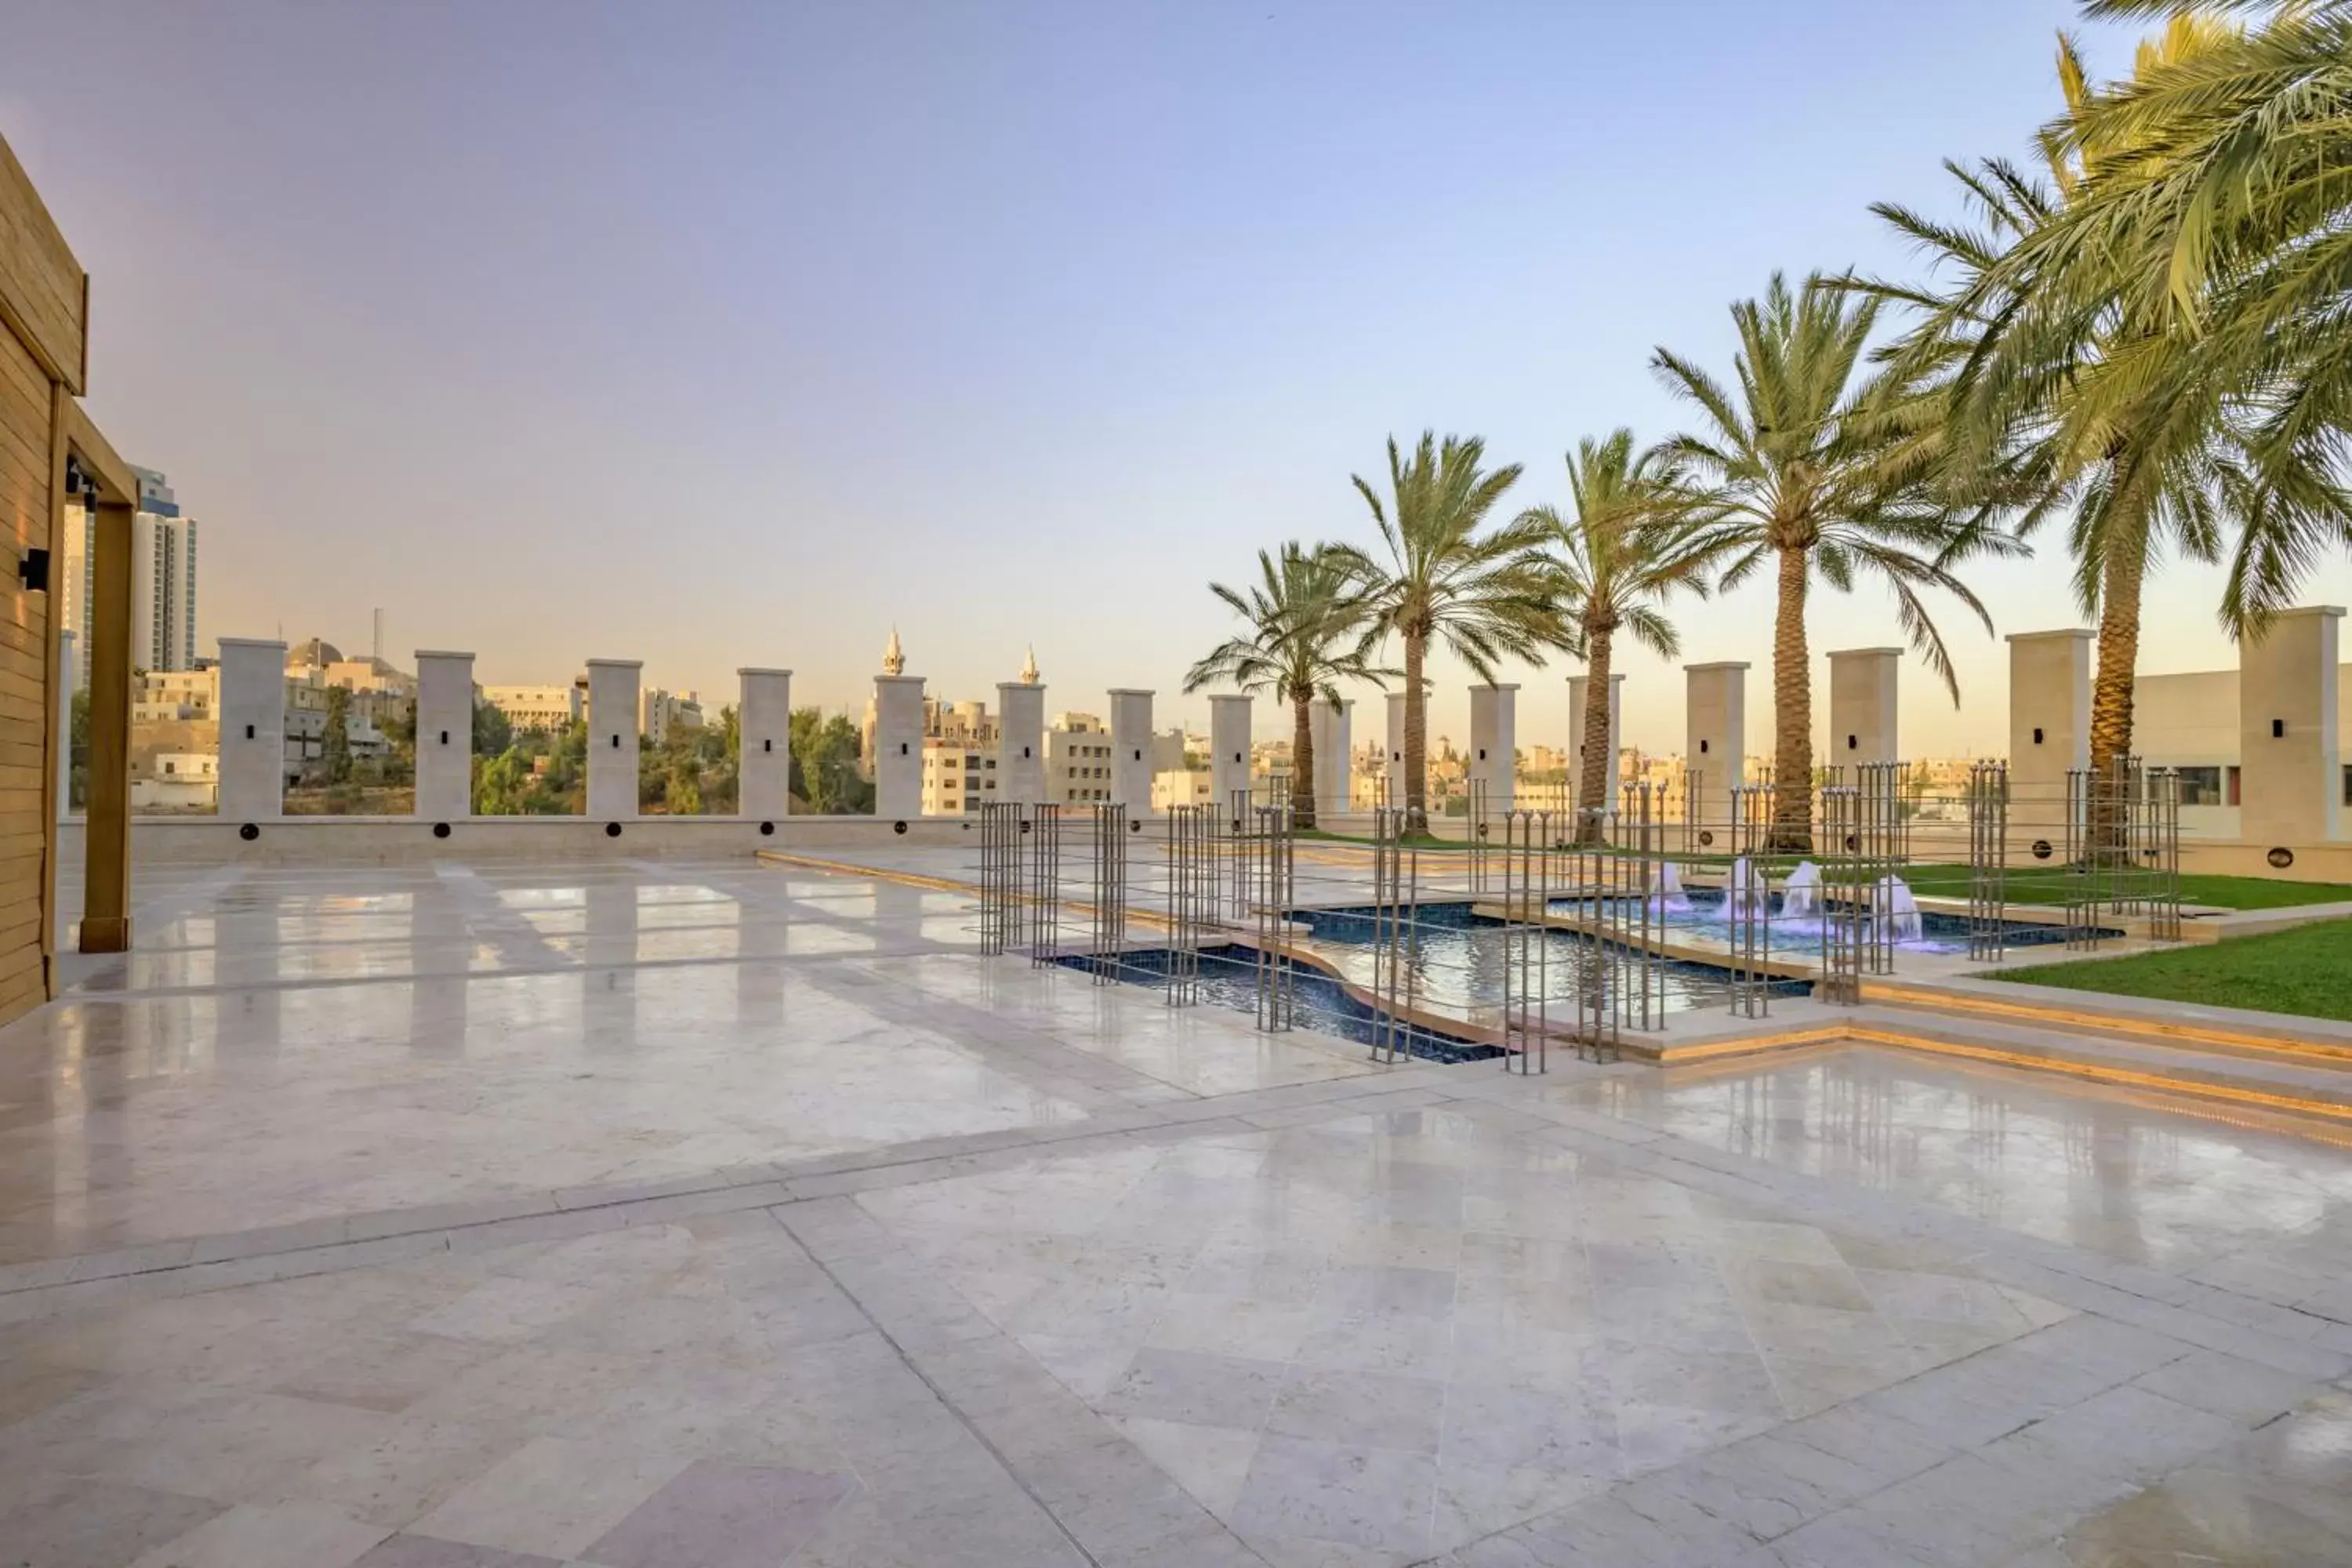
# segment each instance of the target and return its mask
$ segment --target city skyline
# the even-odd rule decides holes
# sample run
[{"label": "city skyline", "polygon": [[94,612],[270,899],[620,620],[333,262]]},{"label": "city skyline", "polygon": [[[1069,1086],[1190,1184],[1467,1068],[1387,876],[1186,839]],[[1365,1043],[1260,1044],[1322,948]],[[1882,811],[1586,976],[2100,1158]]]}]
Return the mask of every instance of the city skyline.
[{"label": "city skyline", "polygon": [[[1787,16],[1689,0],[1677,18],[1477,8],[1440,36],[1402,28],[1403,12],[1207,6],[1147,18],[1031,5],[988,24],[923,7],[798,15],[719,10],[690,34],[641,14],[572,27],[543,5],[244,17],[132,3],[56,9],[19,24],[0,84],[0,121],[107,292],[95,412],[213,518],[201,637],[356,626],[383,605],[410,647],[467,647],[508,681],[564,680],[589,657],[641,658],[685,688],[722,691],[743,658],[793,667],[803,702],[853,714],[890,625],[920,627],[912,658],[939,689],[986,692],[1032,642],[1063,693],[1150,684],[1174,708],[1182,669],[1230,628],[1205,584],[1245,576],[1255,547],[1281,536],[1370,538],[1348,478],[1425,426],[1486,435],[1496,458],[1528,464],[1512,505],[1560,500],[1560,451],[1621,422],[1662,437],[1684,417],[1644,367],[1661,342],[1722,368],[1731,300],[1759,292],[1772,268],[1913,266],[1866,204],[1940,201],[1940,157],[2028,153],[2025,132],[2057,108],[2053,30],[2081,21],[2066,0],[1812,7]],[[1948,610],[1965,707],[1906,679],[1902,721],[1925,751],[1999,747],[2003,647]],[[2170,564],[2149,585],[2147,674],[2233,663],[2211,615],[2219,571]],[[173,58],[181,99],[90,121],[69,65],[131,41]],[[1970,569],[2003,634],[2080,624],[2048,542],[2040,559]],[[1677,613],[1689,661],[1769,658],[1769,598],[1757,585]],[[1680,674],[1628,649],[1628,742],[1663,747],[1679,731]],[[1870,592],[1816,599],[1814,655],[1897,639],[1891,606]],[[1571,661],[1515,671],[1530,734],[1564,735]],[[1437,194],[1411,242],[1366,226],[1396,179]],[[1461,730],[1467,675],[1441,665],[1432,721]],[[2310,579],[2308,602],[2352,599],[2352,567],[2330,560]],[[1969,90],[1917,94],[1884,63],[1906,57]],[[2119,68],[2122,32],[2082,28],[2095,69]],[[446,361],[404,342],[410,321],[436,322]],[[211,322],[258,320],[267,330],[229,340]],[[1721,158],[1721,127],[1737,123],[1746,157]],[[1773,89],[1802,59],[1802,100]]]}]

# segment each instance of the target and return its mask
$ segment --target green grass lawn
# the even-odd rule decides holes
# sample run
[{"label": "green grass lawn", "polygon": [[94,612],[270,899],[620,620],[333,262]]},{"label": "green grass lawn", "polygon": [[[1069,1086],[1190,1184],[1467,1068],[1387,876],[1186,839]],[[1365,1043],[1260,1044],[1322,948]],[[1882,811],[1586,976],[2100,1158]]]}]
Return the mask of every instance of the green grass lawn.
[{"label": "green grass lawn", "polygon": [[[2179,880],[2183,903],[2243,910],[2294,907],[2318,903],[2352,902],[2352,886],[2225,875],[2183,874]],[[2067,900],[2072,878],[2059,867],[2011,867],[2003,885],[2006,902],[2021,905],[2062,905]],[[1903,873],[1916,895],[1960,900],[1969,898],[1970,872],[1966,864],[1920,864]],[[1720,855],[1668,849],[1661,855],[1699,871],[1727,870],[1730,860]],[[1408,847],[1460,851],[1470,847],[1464,840],[1416,835],[1405,841]],[[1368,837],[1307,829],[1297,835],[1300,840],[1370,846]],[[1776,880],[1786,876],[1801,857],[1774,856],[1758,858],[1759,866]]]},{"label": "green grass lawn", "polygon": [[[2352,886],[2221,875],[2184,874],[2179,879],[2181,901],[2233,910],[2259,910],[2352,900]],[[2005,878],[2004,899],[2015,904],[2063,904],[2067,899],[2068,874],[2055,868],[2011,868]],[[1963,864],[1916,866],[1905,875],[1916,895],[1962,899],[1969,894],[1969,868]]]},{"label": "green grass lawn", "polygon": [[[1402,841],[1404,847],[1413,848],[1463,851],[1472,847],[1466,839],[1447,837],[1424,833],[1407,836]],[[1300,829],[1294,835],[1299,841],[1341,844],[1370,847],[1375,843],[1370,836],[1347,835],[1318,829]],[[1500,837],[1498,832],[1494,840],[1496,847],[1500,848]]]},{"label": "green grass lawn", "polygon": [[2079,961],[2030,968],[1984,972],[1979,977],[2013,983],[2352,1021],[2352,920],[2326,921],[2257,937],[2108,960]]}]

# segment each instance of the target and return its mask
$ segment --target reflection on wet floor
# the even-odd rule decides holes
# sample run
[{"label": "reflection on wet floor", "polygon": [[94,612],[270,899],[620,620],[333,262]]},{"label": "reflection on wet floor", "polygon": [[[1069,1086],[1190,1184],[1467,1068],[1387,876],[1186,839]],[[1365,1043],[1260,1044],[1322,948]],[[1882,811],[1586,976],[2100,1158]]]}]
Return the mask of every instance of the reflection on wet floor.
[{"label": "reflection on wet floor", "polygon": [[2333,1392],[2085,1520],[2070,1531],[2053,1562],[2090,1568],[2122,1568],[2126,1564],[2311,1565],[2352,1563],[2352,1396]]},{"label": "reflection on wet floor", "polygon": [[[26,1316],[0,1326],[0,1558],[54,1565],[276,1561],[255,1545],[315,1541],[320,1563],[733,1562],[712,1533],[758,1520],[771,1561],[832,1568],[1113,1563],[1799,1568],[2352,1563],[2352,1135],[2293,1121],[1862,1047],[1674,1070],[1555,1058],[1549,1076],[1520,1079],[1485,1063],[1385,1069],[1330,1034],[1257,1034],[1247,1016],[975,951],[968,899],[935,889],[759,867],[614,862],[589,867],[241,868],[145,877],[136,953],[72,965],[67,999],[0,1032],[0,1308]],[[389,1260],[363,1250],[304,1274],[348,1219],[390,1213],[427,1244]],[[201,1247],[258,1267],[230,1282],[153,1283]],[[28,1297],[104,1288],[37,1317]]]},{"label": "reflection on wet floor", "polygon": [[1858,1187],[1909,1196],[2009,1229],[2130,1260],[2185,1267],[2257,1243],[2290,1244],[2306,1254],[2334,1237],[2352,1262],[2352,1150],[2340,1129],[2280,1117],[2242,1114],[2170,1097],[2058,1084],[2033,1074],[1953,1066],[1886,1049],[1826,1048],[1769,1063],[1612,1077],[1549,1089],[1561,1100],[1723,1151]]},{"label": "reflection on wet floor", "polygon": [[[140,887],[141,945],[131,953],[71,963],[67,999],[0,1032],[0,1263],[395,1208],[622,1182],[671,1179],[928,1138],[1069,1121],[1102,1110],[1370,1070],[1318,1036],[1270,1043],[1225,1015],[1169,1016],[1154,995],[1097,999],[1083,978],[1013,969],[993,998],[974,1005],[961,976],[979,968],[967,900],[953,894],[730,864],[703,867],[247,868],[236,875],[151,872]],[[871,965],[893,957],[919,961],[883,980]],[[1105,1027],[1123,1009],[1135,1026]]]}]

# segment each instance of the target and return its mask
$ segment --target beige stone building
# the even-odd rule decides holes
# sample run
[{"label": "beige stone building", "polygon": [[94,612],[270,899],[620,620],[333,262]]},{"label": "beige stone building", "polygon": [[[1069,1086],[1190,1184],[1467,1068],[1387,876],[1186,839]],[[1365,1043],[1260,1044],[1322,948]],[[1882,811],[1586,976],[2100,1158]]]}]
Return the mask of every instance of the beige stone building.
[{"label": "beige stone building", "polygon": [[[2182,835],[2231,841],[2241,837],[2242,679],[2238,669],[2139,676],[2135,688],[2134,745],[2147,767],[2176,769],[2180,775]],[[2337,733],[2352,732],[2352,665],[2337,671]],[[2352,766],[2341,767],[2338,804],[2352,807]]]},{"label": "beige stone building", "polygon": [[504,714],[515,731],[544,731],[553,733],[563,732],[584,717],[585,689],[583,680],[554,685],[487,685],[482,688],[483,700]]},{"label": "beige stone building", "polygon": [[1046,789],[1049,803],[1090,805],[1106,804],[1110,800],[1112,750],[1108,731],[1097,715],[1067,711],[1056,714],[1045,736]]},{"label": "beige stone building", "polygon": [[698,692],[675,693],[657,688],[645,689],[640,698],[640,732],[647,743],[657,747],[667,742],[673,731],[702,729],[708,720]]}]

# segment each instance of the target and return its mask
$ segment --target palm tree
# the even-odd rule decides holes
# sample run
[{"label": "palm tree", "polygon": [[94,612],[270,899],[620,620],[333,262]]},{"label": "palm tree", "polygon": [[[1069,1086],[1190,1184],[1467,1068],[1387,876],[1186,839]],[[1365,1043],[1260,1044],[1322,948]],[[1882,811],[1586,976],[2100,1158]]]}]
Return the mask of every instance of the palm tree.
[{"label": "palm tree", "polygon": [[[1664,658],[1679,653],[1678,635],[1659,606],[1678,589],[1705,597],[1710,574],[1739,542],[1734,531],[1718,525],[1713,499],[1693,485],[1672,455],[1657,447],[1636,453],[1633,431],[1621,427],[1599,442],[1587,437],[1567,458],[1571,518],[1547,505],[1529,509],[1520,518],[1543,529],[1556,549],[1554,593],[1570,629],[1568,648],[1588,663],[1588,689],[1576,798],[1580,807],[1607,806],[1604,787],[1610,763],[1612,639],[1621,628]],[[1602,821],[1596,814],[1580,817],[1578,842],[1598,843]]]},{"label": "palm tree", "polygon": [[1775,272],[1764,299],[1732,306],[1740,345],[1735,360],[1736,394],[1682,357],[1659,348],[1652,363],[1668,389],[1696,405],[1705,426],[1666,442],[1664,450],[1717,486],[1723,518],[1738,542],[1719,585],[1736,586],[1770,557],[1776,566],[1774,848],[1810,850],[1812,778],[1811,674],[1805,609],[1812,576],[1848,593],[1859,574],[1874,575],[1891,591],[1906,637],[1958,700],[1957,684],[1945,644],[1920,595],[1937,588],[1957,597],[1991,630],[1984,606],[1949,568],[1971,554],[2014,548],[1984,522],[1984,510],[1958,505],[1940,489],[1939,441],[1920,422],[1892,375],[1871,375],[1862,365],[1880,305],[1816,274],[1795,291]]},{"label": "palm tree", "polygon": [[[2000,476],[1997,483],[2022,506],[2020,534],[2069,506],[2077,598],[2098,623],[2098,658],[2091,713],[2090,755],[2102,770],[2132,752],[2134,689],[2144,580],[2169,546],[2200,562],[2218,560],[2229,515],[2271,529],[2302,526],[2324,500],[2325,474],[2279,466],[2266,486],[2249,453],[2250,418],[2200,367],[2192,335],[2164,320],[2108,250],[2053,256],[2052,240],[2134,149],[2071,146],[2063,128],[2093,100],[2073,42],[2061,36],[2059,64],[2070,120],[2044,135],[2048,186],[1998,159],[1969,167],[1948,162],[1979,226],[1941,223],[1892,203],[1873,209],[1927,256],[1941,287],[1865,286],[1877,297],[1905,301],[1924,313],[1897,356],[1946,412],[1957,462]],[[2208,20],[2182,17],[2140,47],[2136,71],[2142,79],[2192,60],[2233,35]]]},{"label": "palm tree", "polygon": [[1318,694],[1337,704],[1339,681],[1360,679],[1378,682],[1383,674],[1369,662],[1381,636],[1367,595],[1368,561],[1350,547],[1324,543],[1307,547],[1294,541],[1283,544],[1278,555],[1260,551],[1261,580],[1244,592],[1213,582],[1210,590],[1248,623],[1247,634],[1226,640],[1192,668],[1183,685],[1187,693],[1227,682],[1245,692],[1267,691],[1292,706],[1294,722],[1292,804],[1295,826],[1316,827],[1311,706]]},{"label": "palm tree", "polygon": [[[2088,175],[2054,220],[2018,243],[2010,270],[2040,285],[2014,311],[2020,339],[2057,338],[2104,303],[2168,345],[2160,364],[2101,365],[2077,395],[2095,410],[2136,403],[2224,425],[2252,482],[2232,507],[2238,532],[2219,614],[2233,638],[2254,633],[2294,596],[2322,553],[2352,545],[2352,512],[2335,477],[2336,450],[2352,413],[2352,4],[2345,0],[2214,0],[2195,13],[2143,0],[2095,0],[2085,8],[2096,16],[2173,15],[2167,27],[2141,49],[2131,78],[2094,92],[2070,79],[2067,115],[2044,131],[2045,146]],[[2227,16],[2268,11],[2264,24],[2241,32]]]},{"label": "palm tree", "polygon": [[[2218,498],[2242,490],[2242,472],[2231,458],[2225,413],[2179,383],[2186,339],[2126,305],[2119,279],[2102,256],[2079,258],[2068,271],[2047,266],[2036,241],[2101,177],[2098,159],[2067,154],[2056,136],[2045,136],[2049,186],[2000,161],[1948,165],[1980,226],[1945,225],[1888,201],[1871,209],[1927,257],[1940,290],[1870,284],[1871,293],[1921,308],[1925,317],[1899,351],[1908,368],[1948,407],[1958,460],[2005,472],[2025,506],[2017,533],[2031,533],[2055,511],[2071,510],[2075,597],[2098,622],[2098,671],[2091,689],[2091,755],[2101,766],[2131,752],[2133,682],[2140,649],[2140,589],[2167,545],[2208,563],[2221,552]],[[2140,68],[2194,51],[2207,35],[2185,19],[2140,51]],[[2088,87],[2073,41],[2060,36],[2057,65],[2070,116],[2088,102]],[[2116,397],[2127,383],[2139,385],[2133,397]]]},{"label": "palm tree", "polygon": [[1486,470],[1483,438],[1449,436],[1441,443],[1426,430],[1408,460],[1392,437],[1388,441],[1389,500],[1359,475],[1352,478],[1376,521],[1388,557],[1373,594],[1380,626],[1402,639],[1405,689],[1404,803],[1408,830],[1426,831],[1426,659],[1433,639],[1440,642],[1483,680],[1492,682],[1500,661],[1511,657],[1540,664],[1545,648],[1561,645],[1566,635],[1551,599],[1543,527],[1522,518],[1482,533],[1489,514],[1523,470],[1516,464]]}]

